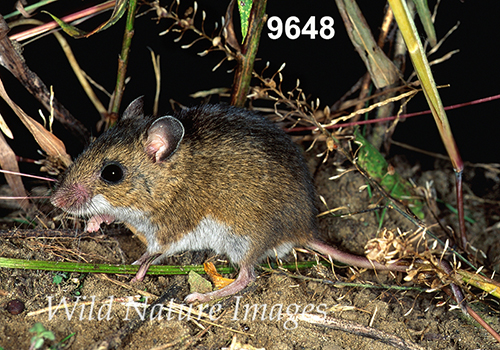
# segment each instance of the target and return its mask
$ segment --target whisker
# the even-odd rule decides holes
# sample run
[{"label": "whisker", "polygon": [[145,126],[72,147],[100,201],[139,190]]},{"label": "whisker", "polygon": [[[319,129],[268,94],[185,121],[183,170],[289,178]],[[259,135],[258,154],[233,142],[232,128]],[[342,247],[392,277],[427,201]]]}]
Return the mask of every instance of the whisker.
[{"label": "whisker", "polygon": [[58,180],[46,177],[45,177],[33,175],[21,173],[12,171],[0,169],[0,172],[8,174],[21,176],[33,178],[42,180],[54,182]]},{"label": "whisker", "polygon": [[8,200],[29,199],[47,199],[51,197],[49,196],[38,196],[20,197],[12,197],[10,196],[6,197],[0,196],[0,200]]}]

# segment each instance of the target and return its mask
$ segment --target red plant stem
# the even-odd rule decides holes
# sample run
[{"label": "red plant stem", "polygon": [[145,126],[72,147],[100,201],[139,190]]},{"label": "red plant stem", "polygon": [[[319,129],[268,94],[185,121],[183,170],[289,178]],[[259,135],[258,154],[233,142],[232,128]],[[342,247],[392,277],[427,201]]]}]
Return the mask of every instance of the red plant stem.
[{"label": "red plant stem", "polygon": [[[371,124],[376,123],[382,122],[391,121],[397,118],[397,116],[393,116],[389,117],[348,123],[344,123],[327,126],[326,129],[332,129],[344,127],[349,127],[359,125]],[[469,102],[461,103],[445,107],[444,110],[446,111],[461,108],[467,106],[488,102],[495,100],[500,99],[500,94],[492,96],[475,100]],[[426,110],[424,111],[411,113],[400,115],[398,119],[405,119],[411,117],[423,115],[431,114],[431,110]],[[298,127],[291,129],[286,129],[287,132],[296,131],[301,131],[314,130],[317,128],[313,126],[314,127]]]},{"label": "red plant stem", "polygon": [[[464,305],[468,315],[472,317],[475,320],[489,333],[499,342],[500,342],[500,335],[487,323],[466,303],[465,305]],[[442,290],[447,294],[450,296],[458,303],[456,298],[453,294],[450,288],[443,288]]]},{"label": "red plant stem", "polygon": [[[115,5],[115,0],[111,0],[101,4],[97,5],[69,15],[62,18],[63,22],[69,23],[75,20],[107,10],[113,8]],[[45,32],[59,27],[59,23],[52,21],[43,25],[18,33],[8,37],[12,40],[17,40],[19,41],[26,40],[34,36],[41,34]]]}]

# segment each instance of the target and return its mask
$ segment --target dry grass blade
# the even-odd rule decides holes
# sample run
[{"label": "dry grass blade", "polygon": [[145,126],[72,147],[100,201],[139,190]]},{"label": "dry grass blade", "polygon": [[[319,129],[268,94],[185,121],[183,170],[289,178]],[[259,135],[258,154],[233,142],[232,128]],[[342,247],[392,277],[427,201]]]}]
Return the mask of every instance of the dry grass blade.
[{"label": "dry grass blade", "polygon": [[[233,21],[234,5],[235,1],[232,0],[228,6],[225,17],[224,23],[224,37],[228,45],[238,52],[240,52],[241,48],[235,33]],[[238,2],[238,6],[240,6],[240,2]]]},{"label": "dry grass blade", "polygon": [[[31,133],[41,148],[50,156],[59,159],[65,166],[69,166],[72,162],[70,156],[66,153],[66,149],[62,141],[49,131],[45,129],[42,125],[30,117],[13,101],[9,97],[5,89],[2,81],[0,79],[0,96],[5,100]],[[14,170],[13,168],[8,170]]]},{"label": "dry grass blade", "polygon": [[50,109],[50,106],[53,106],[54,112],[54,117],[72,132],[82,143],[88,141],[88,132],[85,126],[81,122],[74,118],[66,108],[56,100],[51,101],[49,89],[47,87],[37,74],[30,70],[21,54],[15,47],[7,35],[10,28],[0,15],[0,64],[8,70],[27,90],[30,93],[41,102],[46,109]]},{"label": "dry grass blade", "polygon": [[[107,111],[96,95],[91,86],[91,82],[93,82],[85,73],[81,68],[68,42],[64,36],[60,33],[54,30],[52,33],[58,41],[66,56],[74,72],[82,87],[93,104],[101,116],[102,121],[105,121],[107,117]],[[42,26],[44,22],[34,19],[20,19],[13,23],[10,23],[11,28],[21,25],[31,25]]]},{"label": "dry grass blade", "polygon": [[5,135],[11,139],[13,139],[13,135],[12,132],[6,123],[2,115],[0,115],[0,129]]},{"label": "dry grass blade", "polygon": [[[0,132],[0,165],[2,169],[12,171],[19,172],[19,168],[16,159],[15,154],[6,141],[2,134]],[[24,186],[20,177],[16,175],[4,174],[8,184],[12,191],[14,196],[17,197],[26,198],[26,199],[18,199],[16,200],[19,204],[24,210],[28,210],[33,205],[27,200],[27,196]]]},{"label": "dry grass blade", "polygon": [[338,7],[347,30],[350,39],[364,63],[370,73],[371,78],[378,89],[388,86],[397,81],[398,77],[398,71],[394,64],[385,54],[377,44],[365,19],[355,1],[349,0],[335,0]]}]

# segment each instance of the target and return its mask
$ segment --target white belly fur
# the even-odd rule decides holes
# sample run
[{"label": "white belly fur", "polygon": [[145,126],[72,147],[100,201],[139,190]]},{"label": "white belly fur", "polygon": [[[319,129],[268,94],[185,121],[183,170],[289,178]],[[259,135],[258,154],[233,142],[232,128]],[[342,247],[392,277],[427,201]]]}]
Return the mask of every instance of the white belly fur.
[{"label": "white belly fur", "polygon": [[[195,229],[176,242],[170,244],[168,248],[164,246],[160,245],[156,237],[157,227],[151,223],[149,219],[141,212],[129,208],[117,207],[113,207],[102,195],[97,195],[92,200],[92,206],[98,212],[113,215],[117,221],[125,222],[133,226],[136,230],[144,235],[148,243],[147,252],[151,254],[159,253],[163,252],[162,256],[155,260],[155,264],[167,257],[185,251],[211,249],[217,254],[226,255],[232,263],[239,264],[246,256],[251,246],[249,236],[238,236],[233,234],[231,227],[216,221],[212,217],[208,216],[201,221]],[[269,256],[271,258],[280,258],[289,253],[294,246],[294,243],[285,243],[273,249],[267,250],[262,258]]]}]

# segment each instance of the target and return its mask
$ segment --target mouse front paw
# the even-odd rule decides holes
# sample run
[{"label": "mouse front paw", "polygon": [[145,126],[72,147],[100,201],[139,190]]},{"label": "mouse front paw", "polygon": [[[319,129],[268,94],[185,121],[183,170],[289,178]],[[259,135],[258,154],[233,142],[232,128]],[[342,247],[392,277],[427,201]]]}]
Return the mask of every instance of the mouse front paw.
[{"label": "mouse front paw", "polygon": [[113,216],[104,214],[105,215],[96,215],[91,217],[87,222],[86,227],[86,231],[89,232],[97,232],[100,228],[100,224],[104,222],[105,223],[109,225],[116,219]]}]

